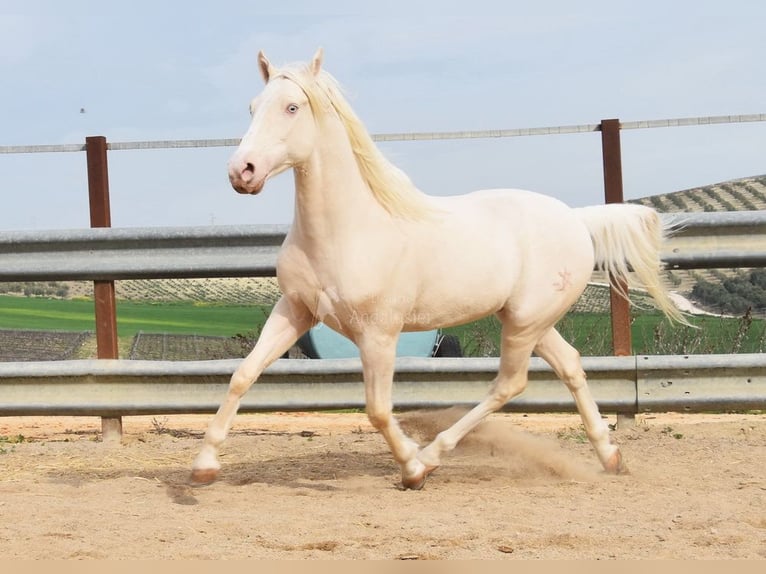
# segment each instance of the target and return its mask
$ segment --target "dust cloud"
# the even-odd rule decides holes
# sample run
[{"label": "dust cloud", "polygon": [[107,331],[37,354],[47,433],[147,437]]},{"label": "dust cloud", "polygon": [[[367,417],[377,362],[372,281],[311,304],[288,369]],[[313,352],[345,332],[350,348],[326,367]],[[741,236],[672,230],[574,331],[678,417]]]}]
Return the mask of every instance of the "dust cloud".
[{"label": "dust cloud", "polygon": [[[551,438],[531,434],[517,429],[507,419],[493,420],[491,415],[461,441],[453,452],[443,456],[442,465],[448,464],[454,459],[470,463],[471,457],[496,457],[503,460],[503,473],[520,480],[553,480],[595,481],[604,477],[593,450],[589,451],[590,459],[584,459],[577,453],[567,450]],[[398,416],[402,429],[422,445],[428,444],[440,432],[446,429],[467,413],[469,409],[455,407],[436,411],[409,411]],[[475,467],[477,474],[484,472],[498,473],[498,467],[487,468]]]}]

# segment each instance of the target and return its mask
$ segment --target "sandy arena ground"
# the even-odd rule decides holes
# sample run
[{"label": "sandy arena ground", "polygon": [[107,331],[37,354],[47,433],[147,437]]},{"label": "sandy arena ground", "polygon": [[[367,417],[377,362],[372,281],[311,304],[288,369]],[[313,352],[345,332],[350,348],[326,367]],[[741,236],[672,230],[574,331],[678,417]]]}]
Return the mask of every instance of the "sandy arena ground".
[{"label": "sandy arena ground", "polygon": [[[614,431],[632,473],[626,476],[604,476],[575,416],[495,414],[457,449],[419,492],[398,490],[398,471],[383,440],[360,414],[294,414],[240,415],[222,453],[223,470],[219,482],[203,488],[190,488],[186,478],[210,416],[125,417],[123,444],[101,443],[98,418],[0,418],[0,556],[7,558],[221,559],[226,558],[319,559],[453,559],[766,558],[766,415],[638,415],[637,426]],[[423,441],[443,426],[453,412],[406,414],[406,426]]]}]

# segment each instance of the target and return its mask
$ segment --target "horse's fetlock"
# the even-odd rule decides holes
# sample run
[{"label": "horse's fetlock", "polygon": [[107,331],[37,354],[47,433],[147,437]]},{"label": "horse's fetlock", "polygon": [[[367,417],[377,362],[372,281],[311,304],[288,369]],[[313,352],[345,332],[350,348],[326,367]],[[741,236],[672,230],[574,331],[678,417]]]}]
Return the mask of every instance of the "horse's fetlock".
[{"label": "horse's fetlock", "polygon": [[208,469],[217,470],[221,467],[216,455],[216,449],[207,443],[199,453],[192,464],[192,468],[196,470]]},{"label": "horse's fetlock", "polygon": [[205,437],[207,443],[211,445],[216,447],[224,442],[228,433],[224,429],[212,428],[212,427],[207,430]]},{"label": "horse's fetlock", "polygon": [[420,462],[420,463],[426,467],[436,467],[440,465],[440,459],[441,451],[436,444],[436,441],[435,441],[423,449],[418,453],[417,458]]},{"label": "horse's fetlock", "polygon": [[425,470],[425,465],[421,461],[416,458],[414,458],[402,464],[401,465],[402,475],[403,479],[417,476],[422,475]]},{"label": "horse's fetlock", "polygon": [[453,450],[457,445],[457,443],[450,433],[446,431],[441,431],[437,436],[433,442],[438,445],[440,452],[447,452]]}]

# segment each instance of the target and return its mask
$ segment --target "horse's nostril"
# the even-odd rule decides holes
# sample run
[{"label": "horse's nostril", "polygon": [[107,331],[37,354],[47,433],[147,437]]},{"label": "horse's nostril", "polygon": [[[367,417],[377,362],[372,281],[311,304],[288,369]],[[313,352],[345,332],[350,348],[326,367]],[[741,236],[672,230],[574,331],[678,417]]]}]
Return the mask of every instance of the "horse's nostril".
[{"label": "horse's nostril", "polygon": [[254,176],[255,172],[255,167],[251,162],[247,162],[241,172],[241,176],[242,180],[246,182],[251,180]]}]

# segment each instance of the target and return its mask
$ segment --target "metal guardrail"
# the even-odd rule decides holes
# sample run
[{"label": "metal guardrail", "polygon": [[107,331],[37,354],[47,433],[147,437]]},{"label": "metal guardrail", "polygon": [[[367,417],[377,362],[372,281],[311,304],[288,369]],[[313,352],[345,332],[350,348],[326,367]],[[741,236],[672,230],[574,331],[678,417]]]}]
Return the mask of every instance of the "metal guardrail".
[{"label": "metal guardrail", "polygon": [[[0,232],[0,281],[63,280],[86,280],[258,276],[274,276],[278,251],[288,230],[288,225],[245,225],[241,226],[221,226],[142,228],[105,228],[24,232],[20,231]],[[666,242],[662,255],[670,268],[683,269],[726,267],[753,267],[766,265],[766,212],[762,211],[709,213],[663,214],[663,218],[678,228],[677,233]]]},{"label": "metal guardrail", "polygon": [[244,226],[159,227],[155,228],[105,228],[41,231],[12,231],[0,232],[0,281],[89,280],[254,276],[274,276],[277,253],[289,229],[288,225],[250,225]]},{"label": "metal guardrail", "polygon": [[[15,363],[0,363],[0,415],[56,415],[107,416],[154,414],[213,413],[218,409],[238,360],[188,362],[103,360]],[[656,412],[675,411],[698,412],[732,409],[762,409],[766,407],[766,356],[759,354],[736,355],[584,357],[583,362],[594,397],[604,412]],[[313,411],[364,407],[364,392],[359,360],[281,360],[272,364],[242,400],[240,412],[287,410]],[[498,367],[498,359],[398,358],[393,396],[396,409],[433,408],[476,404],[486,393]],[[530,383],[523,393],[505,405],[504,410],[511,412],[577,412],[571,394],[542,360],[533,357],[529,373]]]},{"label": "metal guardrail", "polygon": [[[110,228],[35,232],[0,232],[0,281],[87,279],[95,280],[188,277],[274,276],[277,252],[287,232],[288,226],[240,226],[232,227],[137,228],[131,229]],[[102,360],[0,363],[0,415],[90,415],[106,417],[125,415],[216,412],[238,360],[186,362]],[[689,411],[766,408],[766,355],[740,355],[587,357],[583,360],[593,394],[604,412]],[[364,407],[364,393],[358,360],[279,360],[267,370],[243,400],[241,411],[314,410]],[[662,251],[670,267],[681,269],[766,265],[766,212],[732,212],[665,215],[678,229]],[[398,359],[393,400],[399,409],[475,404],[485,394],[497,371],[498,359]],[[570,393],[541,359],[534,358],[530,370],[530,384],[523,394],[507,404],[504,410],[526,412],[575,411]]]},{"label": "metal guardrail", "polygon": [[662,256],[668,267],[674,269],[724,268],[747,267],[766,267],[766,211],[738,211],[733,212],[662,214],[663,220],[675,227],[677,231],[666,243]]}]

